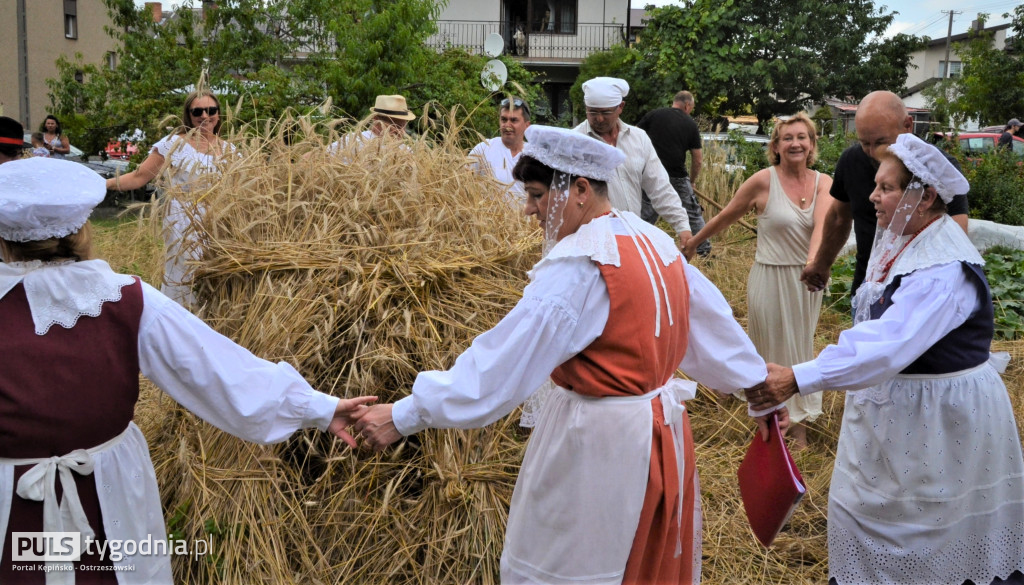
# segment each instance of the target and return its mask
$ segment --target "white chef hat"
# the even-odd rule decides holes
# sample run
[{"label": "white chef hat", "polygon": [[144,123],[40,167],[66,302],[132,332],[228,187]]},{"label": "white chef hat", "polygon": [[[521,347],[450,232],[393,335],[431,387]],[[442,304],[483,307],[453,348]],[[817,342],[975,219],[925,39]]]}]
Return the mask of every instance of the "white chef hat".
[{"label": "white chef hat", "polygon": [[76,162],[44,157],[34,157],[0,164],[0,238],[9,241],[22,242],[64,237],[76,232],[86,223],[92,211],[104,198],[106,193],[105,180],[89,168]]},{"label": "white chef hat", "polygon": [[923,183],[933,187],[945,203],[949,203],[955,195],[966,194],[970,187],[968,182],[961,172],[948,160],[938,148],[909,133],[899,134],[896,142],[888,147],[888,151],[900,159],[909,171]]},{"label": "white chef hat", "polygon": [[596,77],[583,83],[584,100],[586,107],[607,108],[615,107],[622,103],[624,98],[629,92],[629,85],[624,79],[608,77]]},{"label": "white chef hat", "polygon": [[574,176],[579,176],[606,182],[615,177],[616,169],[625,159],[625,154],[620,150],[592,137],[572,130],[540,125],[532,125],[525,130],[526,143],[523,150],[523,155],[531,157],[556,170]]}]

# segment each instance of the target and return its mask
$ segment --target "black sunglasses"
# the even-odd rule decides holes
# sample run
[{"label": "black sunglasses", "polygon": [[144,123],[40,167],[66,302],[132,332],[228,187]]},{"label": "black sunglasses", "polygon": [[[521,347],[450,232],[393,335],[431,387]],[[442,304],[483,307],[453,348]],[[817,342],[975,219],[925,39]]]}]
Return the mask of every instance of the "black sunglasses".
[{"label": "black sunglasses", "polygon": [[211,117],[218,114],[219,110],[219,106],[211,106],[209,107],[196,107],[190,109],[190,113],[192,117],[200,117],[205,112]]},{"label": "black sunglasses", "polygon": [[525,101],[519,98],[512,98],[510,102],[510,98],[504,98],[500,103],[500,107],[505,109],[509,108],[510,103],[514,104],[514,108],[523,110],[527,113],[529,113],[529,108]]}]

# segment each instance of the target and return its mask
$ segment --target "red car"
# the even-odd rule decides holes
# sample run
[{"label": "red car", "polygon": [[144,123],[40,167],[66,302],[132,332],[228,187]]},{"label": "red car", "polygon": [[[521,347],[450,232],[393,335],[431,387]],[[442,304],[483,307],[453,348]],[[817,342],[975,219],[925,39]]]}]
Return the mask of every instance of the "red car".
[{"label": "red car", "polygon": [[[963,132],[955,135],[958,141],[960,149],[967,158],[975,159],[986,153],[993,151],[998,143],[1000,132]],[[944,147],[943,142],[950,140],[954,137],[953,133],[935,132],[932,136],[932,142],[940,147]],[[1012,148],[1013,153],[1024,158],[1024,138],[1013,135]]]},{"label": "red car", "polygon": [[129,142],[125,143],[118,141],[110,141],[105,149],[107,156],[112,159],[126,160],[137,152],[137,148],[135,144]]}]

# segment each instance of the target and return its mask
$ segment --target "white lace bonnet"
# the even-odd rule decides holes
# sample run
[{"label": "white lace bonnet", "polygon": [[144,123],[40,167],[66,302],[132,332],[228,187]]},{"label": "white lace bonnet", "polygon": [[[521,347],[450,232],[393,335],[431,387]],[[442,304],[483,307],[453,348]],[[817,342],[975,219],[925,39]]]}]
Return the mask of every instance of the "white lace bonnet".
[{"label": "white lace bonnet", "polygon": [[910,133],[899,134],[895,143],[888,147],[888,151],[900,159],[909,171],[925,185],[932,186],[945,203],[949,203],[955,195],[966,194],[970,187],[968,182],[961,172],[955,168],[939,149]]},{"label": "white lace bonnet", "polygon": [[87,167],[76,162],[42,157],[34,157],[0,164],[0,238],[8,241],[21,242],[34,241],[64,237],[76,232],[86,223],[94,207],[102,201],[106,193],[105,180]]},{"label": "white lace bonnet", "polygon": [[551,168],[573,176],[579,176],[607,182],[615,177],[616,169],[625,159],[625,154],[620,150],[601,141],[578,132],[566,129],[539,125],[532,125],[525,130],[526,142],[522,155],[531,157]]}]

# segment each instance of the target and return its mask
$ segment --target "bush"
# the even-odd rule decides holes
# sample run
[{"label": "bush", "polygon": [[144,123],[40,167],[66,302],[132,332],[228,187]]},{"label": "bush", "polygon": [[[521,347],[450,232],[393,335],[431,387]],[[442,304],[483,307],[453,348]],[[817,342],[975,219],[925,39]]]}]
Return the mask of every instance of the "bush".
[{"label": "bush", "polygon": [[971,217],[1008,225],[1024,225],[1024,168],[1021,164],[1021,158],[1008,151],[996,151],[985,154],[978,160],[968,160],[963,163],[963,169],[971,187],[969,194],[970,212]]},{"label": "bush", "polygon": [[[984,270],[989,283],[993,301],[995,328],[995,340],[1012,340],[1024,338],[1024,251],[1001,247],[994,247],[982,254],[986,263]],[[855,255],[850,254],[840,257],[833,266],[831,279],[824,303],[829,309],[838,313],[843,317],[849,319],[852,313],[851,300],[851,287],[855,264]]]}]

